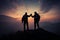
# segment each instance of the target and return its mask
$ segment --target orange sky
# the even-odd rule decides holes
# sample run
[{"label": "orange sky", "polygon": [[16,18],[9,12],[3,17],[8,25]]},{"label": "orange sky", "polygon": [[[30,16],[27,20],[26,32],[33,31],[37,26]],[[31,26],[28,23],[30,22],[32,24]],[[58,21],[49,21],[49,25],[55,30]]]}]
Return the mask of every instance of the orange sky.
[{"label": "orange sky", "polygon": [[[17,18],[18,20],[22,20],[21,19],[25,12],[27,12],[29,16],[31,13],[34,15],[34,11],[37,11],[41,17],[41,22],[49,20],[47,21],[55,20],[53,19],[57,18],[57,15],[55,15],[56,11],[54,10],[53,9],[46,13],[42,13],[44,12],[40,11],[40,7],[31,7],[27,8],[23,5],[21,6],[17,6],[17,8],[16,9],[12,9],[8,11],[7,10],[5,15],[13,17],[13,18]],[[29,22],[33,22],[33,18],[29,17]]]}]

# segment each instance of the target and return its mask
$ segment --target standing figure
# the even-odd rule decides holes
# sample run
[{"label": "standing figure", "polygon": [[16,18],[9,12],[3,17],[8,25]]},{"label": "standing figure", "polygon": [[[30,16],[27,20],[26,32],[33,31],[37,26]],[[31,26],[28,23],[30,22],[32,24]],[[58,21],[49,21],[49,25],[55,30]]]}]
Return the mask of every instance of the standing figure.
[{"label": "standing figure", "polygon": [[39,26],[40,16],[37,12],[34,12],[34,16],[30,15],[34,18],[34,30],[36,30],[36,26],[37,26],[39,30]]},{"label": "standing figure", "polygon": [[22,18],[22,22],[24,25],[24,32],[26,28],[27,25],[27,30],[29,30],[28,20],[29,19],[27,18],[31,16],[29,14],[28,16],[26,11]]}]

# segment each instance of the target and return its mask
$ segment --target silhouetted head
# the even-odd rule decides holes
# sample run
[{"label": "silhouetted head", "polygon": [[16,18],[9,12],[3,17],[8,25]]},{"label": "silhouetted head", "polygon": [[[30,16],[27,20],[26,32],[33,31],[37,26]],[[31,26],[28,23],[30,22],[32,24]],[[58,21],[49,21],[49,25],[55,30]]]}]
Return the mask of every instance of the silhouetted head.
[{"label": "silhouetted head", "polygon": [[25,15],[27,15],[27,12],[25,12]]},{"label": "silhouetted head", "polygon": [[34,14],[36,15],[37,13],[35,10]]}]

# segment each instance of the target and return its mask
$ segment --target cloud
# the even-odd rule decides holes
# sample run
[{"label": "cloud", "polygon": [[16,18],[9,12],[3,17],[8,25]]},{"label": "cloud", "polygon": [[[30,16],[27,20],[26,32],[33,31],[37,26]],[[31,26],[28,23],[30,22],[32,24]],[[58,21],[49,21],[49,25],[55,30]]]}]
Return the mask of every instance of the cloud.
[{"label": "cloud", "polygon": [[60,0],[40,0],[40,6],[42,11],[47,12],[55,6],[58,7],[58,11],[60,8]]},{"label": "cloud", "polygon": [[5,12],[9,10],[10,11],[12,9],[16,9],[18,5],[19,7],[24,4],[25,5],[29,4],[27,5],[30,6],[28,5],[32,6],[30,5],[34,6],[33,5],[37,6],[35,5],[39,6],[36,4],[39,4],[37,0],[0,0],[0,16],[1,14],[5,14]]},{"label": "cloud", "polygon": [[[29,4],[33,6],[33,5],[38,6],[39,4],[39,0],[0,0],[0,14],[4,14],[4,12],[9,10],[13,8],[13,9],[17,9],[16,8],[18,4],[19,6],[23,4],[23,3],[28,4],[29,7]],[[40,3],[41,11],[47,12],[55,6],[56,6],[58,11],[60,10],[60,0],[40,0]]]},{"label": "cloud", "polygon": [[4,14],[4,12],[9,10],[13,8],[14,9],[16,9],[17,5],[20,5],[21,1],[22,0],[0,0],[0,14]]}]

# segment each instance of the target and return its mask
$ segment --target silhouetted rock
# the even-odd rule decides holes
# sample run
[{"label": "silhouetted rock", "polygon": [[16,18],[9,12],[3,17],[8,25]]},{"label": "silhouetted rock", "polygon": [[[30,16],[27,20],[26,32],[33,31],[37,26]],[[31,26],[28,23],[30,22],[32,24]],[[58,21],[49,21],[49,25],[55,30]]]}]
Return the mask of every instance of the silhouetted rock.
[{"label": "silhouetted rock", "polygon": [[7,39],[12,40],[16,39],[17,40],[34,40],[47,39],[60,39],[60,36],[57,35],[44,30],[40,28],[40,29],[35,30],[31,30],[23,32],[24,31],[19,31],[13,34],[11,34],[7,36],[3,36],[2,39]]}]

